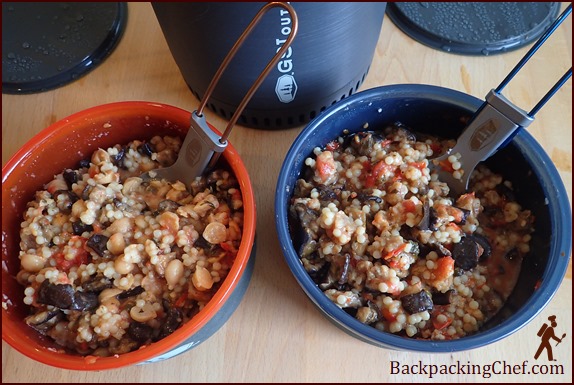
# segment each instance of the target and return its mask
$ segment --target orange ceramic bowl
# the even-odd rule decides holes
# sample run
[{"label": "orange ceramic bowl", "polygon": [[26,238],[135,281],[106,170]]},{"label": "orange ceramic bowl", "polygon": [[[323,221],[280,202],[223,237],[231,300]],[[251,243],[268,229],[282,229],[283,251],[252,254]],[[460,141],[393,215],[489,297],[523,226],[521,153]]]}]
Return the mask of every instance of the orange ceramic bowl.
[{"label": "orange ceramic bowl", "polygon": [[169,105],[138,101],[112,103],[91,108],[62,119],[42,131],[22,147],[7,163],[2,170],[2,338],[12,347],[26,356],[39,362],[56,367],[73,370],[104,370],[166,359],[189,349],[204,341],[222,326],[238,305],[247,287],[253,266],[256,213],[253,191],[248,173],[236,150],[229,144],[219,161],[234,173],[240,184],[244,206],[244,227],[238,255],[222,285],[207,305],[193,318],[170,335],[161,340],[138,350],[114,357],[84,357],[63,352],[61,348],[25,324],[24,319],[29,309],[23,302],[24,294],[15,277],[20,268],[19,253],[19,230],[26,204],[33,199],[36,191],[66,168],[73,168],[80,160],[88,158],[98,148],[127,143],[136,139],[145,140],[157,135],[178,135],[183,138],[188,130],[191,113]]}]

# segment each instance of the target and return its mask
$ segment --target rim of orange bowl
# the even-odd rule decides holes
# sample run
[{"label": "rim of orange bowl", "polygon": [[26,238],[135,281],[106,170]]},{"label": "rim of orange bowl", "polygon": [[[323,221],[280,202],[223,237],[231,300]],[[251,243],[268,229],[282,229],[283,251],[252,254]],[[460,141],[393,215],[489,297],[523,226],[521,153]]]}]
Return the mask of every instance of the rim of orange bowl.
[{"label": "rim of orange bowl", "polygon": [[[229,141],[223,156],[237,177],[243,197],[244,213],[244,221],[242,238],[239,249],[246,252],[237,255],[236,259],[221,287],[217,291],[214,296],[202,310],[189,321],[171,334],[163,339],[132,352],[110,357],[76,356],[65,354],[46,354],[46,349],[39,349],[26,342],[26,338],[19,339],[17,334],[10,334],[8,328],[9,322],[4,323],[5,309],[2,310],[2,337],[11,347],[30,358],[45,364],[65,369],[86,371],[112,369],[138,364],[159,356],[181,345],[188,337],[203,328],[223,306],[237,285],[245,269],[250,256],[255,236],[256,209],[252,185],[247,170],[236,149]],[[126,112],[152,115],[159,113],[167,116],[175,122],[187,124],[191,116],[190,112],[177,107],[161,103],[138,101],[124,101],[95,106],[73,114],[58,121],[42,130],[21,147],[2,168],[2,184],[6,181],[20,160],[36,147],[41,144],[51,135],[61,130],[71,122],[81,119],[86,119],[103,113]],[[212,129],[220,135],[219,131],[208,123]]]}]

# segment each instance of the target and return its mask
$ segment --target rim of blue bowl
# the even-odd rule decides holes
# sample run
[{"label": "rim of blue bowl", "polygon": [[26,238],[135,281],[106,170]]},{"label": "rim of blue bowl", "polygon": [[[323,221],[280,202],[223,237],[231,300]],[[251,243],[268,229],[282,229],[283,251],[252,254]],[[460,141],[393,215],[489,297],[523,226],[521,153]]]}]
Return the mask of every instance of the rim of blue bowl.
[{"label": "rim of blue bowl", "polygon": [[[446,353],[473,349],[488,345],[509,336],[523,327],[536,317],[548,304],[558,289],[565,275],[569,261],[572,243],[571,234],[572,226],[570,206],[567,193],[556,167],[539,143],[525,130],[520,130],[513,138],[514,143],[520,150],[529,149],[525,156],[535,172],[547,199],[550,213],[552,241],[549,252],[550,256],[539,286],[521,308],[502,323],[485,331],[458,339],[445,341],[436,341],[412,339],[384,332],[364,324],[345,312],[326,297],[303,268],[297,252],[292,245],[288,222],[288,202],[292,194],[293,183],[288,183],[289,178],[301,171],[292,169],[296,159],[310,155],[301,153],[301,148],[332,115],[349,109],[355,104],[383,98],[403,98],[432,99],[462,108],[472,113],[478,109],[483,101],[473,96],[451,89],[438,86],[419,84],[397,84],[377,87],[357,93],[330,107],[308,124],[297,136],[286,155],[278,177],[275,202],[275,221],[281,248],[288,266],[304,292],[329,319],[349,334],[370,344],[385,348],[412,351]],[[554,204],[562,201],[562,205]]]}]

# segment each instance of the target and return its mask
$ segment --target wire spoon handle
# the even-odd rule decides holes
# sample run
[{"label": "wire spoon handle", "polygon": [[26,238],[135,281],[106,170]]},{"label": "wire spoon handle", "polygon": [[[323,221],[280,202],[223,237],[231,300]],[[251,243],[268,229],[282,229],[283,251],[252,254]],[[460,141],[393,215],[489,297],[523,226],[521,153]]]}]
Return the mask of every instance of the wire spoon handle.
[{"label": "wire spoon handle", "polygon": [[[279,2],[270,2],[261,8],[234,45],[223,61],[213,78],[204,95],[197,110],[192,113],[192,125],[196,122],[199,126],[206,124],[203,114],[204,109],[221,76],[229,64],[236,53],[262,17],[269,9],[276,7],[283,7],[290,15],[292,24],[290,34],[281,48],[273,57],[257,78],[240,103],[234,113],[221,137],[218,141],[220,145],[225,145],[233,127],[236,123],[247,104],[271,70],[274,67],[289,48],[297,33],[298,29],[298,21],[296,13],[290,4]],[[207,167],[209,168],[213,167],[219,158],[220,152],[215,152],[212,157]]]},{"label": "wire spoon handle", "polygon": [[[169,167],[155,169],[141,175],[142,179],[164,179],[172,181],[179,180],[188,185],[197,177],[203,174],[206,170],[214,167],[221,154],[227,146],[227,139],[233,127],[249,101],[270,71],[279,61],[289,48],[296,35],[298,28],[298,19],[293,7],[289,4],[281,2],[270,2],[261,8],[228,53],[210,83],[197,109],[191,115],[190,126],[180,150],[178,157],[173,165]],[[289,14],[291,18],[291,31],[285,42],[268,63],[246,94],[234,113],[221,137],[207,124],[203,111],[211,95],[221,76],[236,53],[264,14],[274,7],[284,8]]]},{"label": "wire spoon handle", "polygon": [[[458,139],[456,145],[445,154],[434,159],[430,162],[429,166],[437,171],[440,179],[448,184],[452,196],[459,196],[466,192],[471,174],[477,164],[494,154],[498,149],[503,147],[518,133],[519,129],[528,127],[534,120],[534,116],[542,107],[572,75],[572,67],[565,73],[529,113],[516,106],[501,94],[500,92],[571,12],[572,8],[571,3],[562,14],[554,22],[497,88],[490,91],[486,97],[486,101],[482,104]],[[458,163],[454,172],[448,164]]]}]

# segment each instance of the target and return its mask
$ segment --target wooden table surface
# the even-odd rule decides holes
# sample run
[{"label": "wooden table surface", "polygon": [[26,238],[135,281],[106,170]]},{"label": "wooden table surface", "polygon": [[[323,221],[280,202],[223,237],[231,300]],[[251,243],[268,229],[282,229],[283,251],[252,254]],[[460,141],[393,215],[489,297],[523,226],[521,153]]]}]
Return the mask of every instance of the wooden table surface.
[{"label": "wooden table surface", "polygon": [[[458,366],[462,372],[445,375],[436,374],[429,380],[443,382],[493,381],[498,382],[572,382],[572,285],[571,264],[562,285],[547,307],[532,322],[509,337],[482,348],[453,354],[425,354],[387,350],[368,345],[349,336],[331,324],[311,303],[296,282],[284,261],[276,234],[273,215],[274,189],[282,161],[292,141],[302,128],[268,131],[236,126],[229,139],[240,153],[250,173],[257,200],[257,253],[254,273],[245,297],[228,322],[213,336],[192,350],[166,361],[102,372],[81,372],[62,370],[35,362],[2,343],[2,382],[355,382],[426,382],[431,375],[424,372],[429,364]],[[129,3],[127,29],[118,46],[103,63],[87,75],[68,85],[48,92],[26,95],[2,95],[2,154],[3,164],[30,138],[48,125],[86,108],[105,103],[129,100],[142,100],[166,103],[192,111],[199,103],[187,88],[169,51],[150,3]],[[389,19],[385,18],[371,69],[360,90],[396,83],[421,83],[448,87],[482,98],[503,79],[526,52],[528,48],[492,57],[472,57],[449,54],[428,48],[406,36]],[[518,106],[528,110],[572,64],[571,20],[570,16],[506,89],[504,94]],[[570,79],[538,114],[528,130],[541,144],[555,163],[572,200],[572,83]],[[554,348],[555,361],[551,367],[545,359],[533,360],[540,341],[535,333],[551,314],[557,317],[557,332],[567,334],[562,344]],[[515,364],[537,372],[563,370],[563,374],[507,374]],[[392,361],[412,365],[413,374],[395,374],[390,366]],[[491,377],[480,373],[468,374],[470,365],[477,365],[484,369],[493,364]],[[222,130],[226,124],[224,120],[207,111],[207,120]]]}]

